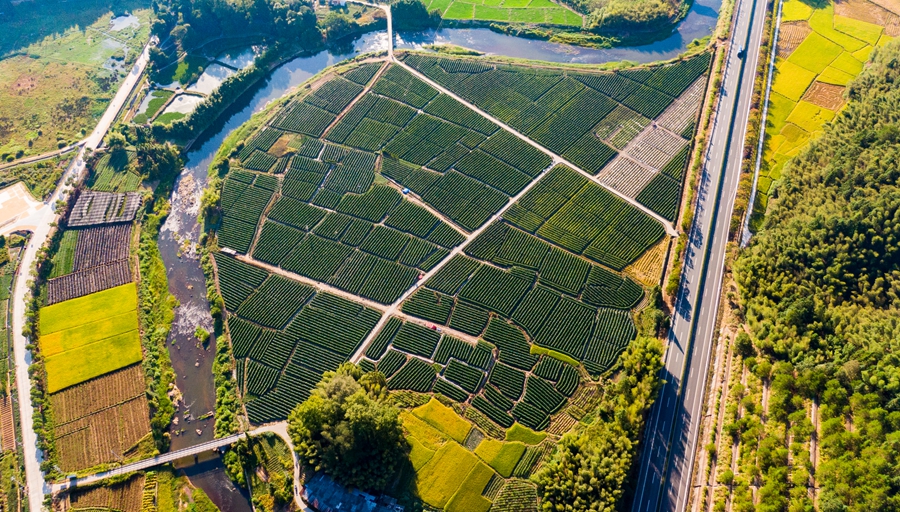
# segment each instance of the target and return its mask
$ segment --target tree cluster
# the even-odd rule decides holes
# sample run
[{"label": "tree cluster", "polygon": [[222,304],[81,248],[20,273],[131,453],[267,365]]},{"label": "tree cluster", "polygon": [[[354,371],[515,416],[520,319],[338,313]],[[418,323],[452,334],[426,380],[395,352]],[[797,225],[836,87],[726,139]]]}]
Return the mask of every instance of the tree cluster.
[{"label": "tree cluster", "polygon": [[[751,340],[741,339],[741,351],[752,355],[748,364],[760,378],[772,382],[768,417],[804,430],[806,414],[803,399],[819,399],[821,420],[820,445],[822,455],[815,479],[820,487],[819,509],[829,511],[900,510],[900,357],[900,236],[900,87],[900,46],[890,45],[877,51],[872,64],[847,90],[848,105],[808,148],[785,167],[783,180],[773,198],[762,229],[736,262],[735,273],[744,299],[746,319],[752,331]],[[783,447],[762,447],[758,472],[765,477],[775,471],[772,488],[761,493],[760,510],[782,510],[793,486],[800,487],[787,476],[787,453]],[[747,436],[756,425],[736,425],[737,435]]]},{"label": "tree cluster", "polygon": [[615,36],[620,36],[635,33],[656,31],[668,28],[678,19],[690,3],[682,0],[565,0],[567,4],[586,15],[585,28],[600,33]]},{"label": "tree cluster", "polygon": [[264,37],[289,38],[294,39],[308,37],[307,32],[315,29],[316,21],[311,0],[249,0],[239,1],[217,0],[159,0],[152,3],[157,18],[152,27],[152,31],[162,40],[169,36],[181,50],[187,50],[209,39],[225,35],[242,34],[246,35],[257,34]]},{"label": "tree cluster", "polygon": [[534,477],[544,511],[604,511],[620,509],[636,453],[645,415],[657,394],[659,381],[658,375],[662,365],[662,345],[657,339],[641,337],[632,343],[622,357],[622,368],[617,381],[605,395],[598,409],[598,417],[590,425],[564,435],[551,459]]},{"label": "tree cluster", "polygon": [[288,432],[302,462],[317,471],[324,471],[344,486],[373,491],[384,491],[394,480],[397,472],[406,460],[409,447],[404,437],[398,410],[389,400],[385,376],[379,372],[364,373],[353,363],[345,363],[333,372],[327,372],[307,400],[295,408],[288,417]]},{"label": "tree cluster", "polygon": [[400,0],[392,4],[391,10],[396,30],[421,30],[430,27],[437,26],[441,20],[440,12],[436,9],[429,12],[422,0]]}]

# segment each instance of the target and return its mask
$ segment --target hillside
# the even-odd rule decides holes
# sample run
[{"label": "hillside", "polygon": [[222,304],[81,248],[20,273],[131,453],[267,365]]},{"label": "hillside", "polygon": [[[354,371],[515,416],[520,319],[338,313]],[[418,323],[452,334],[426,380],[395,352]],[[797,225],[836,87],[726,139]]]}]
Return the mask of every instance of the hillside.
[{"label": "hillside", "polygon": [[[894,510],[898,505],[897,457],[896,442],[900,428],[900,401],[896,398],[900,380],[900,365],[895,357],[900,331],[897,320],[899,278],[897,211],[900,203],[897,162],[900,157],[900,130],[897,125],[900,108],[900,91],[895,84],[900,78],[900,45],[891,44],[877,51],[872,63],[847,89],[848,106],[825,130],[822,136],[785,167],[783,182],[774,195],[763,228],[737,262],[735,271],[742,293],[754,347],[745,347],[749,368],[770,388],[764,428],[739,421],[734,430],[744,439],[761,438],[755,473],[761,477],[760,510],[782,510],[790,499],[792,508],[808,500],[805,480],[796,477],[803,464],[792,443],[792,458],[784,448],[764,441],[773,434],[773,422],[787,429],[795,444],[817,430],[819,447],[818,464],[805,464],[819,489],[817,499],[820,510]],[[818,401],[818,416],[810,426],[806,413],[810,401]]]}]

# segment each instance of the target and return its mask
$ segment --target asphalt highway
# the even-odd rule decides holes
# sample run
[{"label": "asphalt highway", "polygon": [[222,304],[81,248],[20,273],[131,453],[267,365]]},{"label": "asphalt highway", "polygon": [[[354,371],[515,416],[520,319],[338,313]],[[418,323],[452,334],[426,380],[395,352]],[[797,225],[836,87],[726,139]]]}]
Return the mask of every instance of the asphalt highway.
[{"label": "asphalt highway", "polygon": [[638,481],[632,512],[683,512],[690,498],[693,461],[697,448],[702,409],[722,282],[726,244],[739,179],[743,149],[766,10],[766,0],[738,0],[731,42],[727,52],[718,105],[703,163],[695,216],[691,228],[662,371],[663,386],[648,418],[640,462]]}]

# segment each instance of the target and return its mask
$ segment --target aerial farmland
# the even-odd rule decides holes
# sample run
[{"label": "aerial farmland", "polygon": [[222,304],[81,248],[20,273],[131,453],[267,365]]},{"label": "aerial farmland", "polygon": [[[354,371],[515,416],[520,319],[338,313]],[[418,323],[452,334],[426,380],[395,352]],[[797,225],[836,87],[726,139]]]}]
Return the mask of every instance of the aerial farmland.
[{"label": "aerial farmland", "polygon": [[[710,55],[704,53],[663,66],[611,72],[520,65],[411,52],[399,54],[400,63],[363,61],[330,71],[313,85],[279,101],[255,119],[256,128],[230,150],[228,170],[216,184],[220,198],[214,257],[217,286],[223,298],[238,388],[249,422],[260,425],[285,419],[296,404],[308,398],[322,375],[349,359],[366,371],[380,371],[407,409],[403,414],[420,489],[433,477],[434,490],[420,496],[428,505],[449,510],[484,510],[515,502],[511,495],[535,496],[535,487],[526,481],[552,450],[555,439],[573,427],[601,399],[609,372],[637,334],[635,315],[649,304],[649,289],[662,284],[663,260],[679,210],[695,128],[706,87]],[[428,476],[449,465],[459,478]]]}]

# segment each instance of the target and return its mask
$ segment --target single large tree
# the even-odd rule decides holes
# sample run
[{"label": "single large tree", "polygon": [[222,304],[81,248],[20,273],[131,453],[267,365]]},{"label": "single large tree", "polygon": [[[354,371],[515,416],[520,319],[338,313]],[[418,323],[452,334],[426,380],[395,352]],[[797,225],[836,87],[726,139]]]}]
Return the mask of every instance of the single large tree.
[{"label": "single large tree", "polygon": [[398,409],[389,402],[385,377],[379,372],[364,373],[353,363],[345,363],[333,372],[327,372],[308,399],[293,410],[289,416],[289,434],[302,461],[314,469],[323,471],[343,485],[373,491],[383,491],[393,480],[407,454],[408,446],[403,436]]}]

